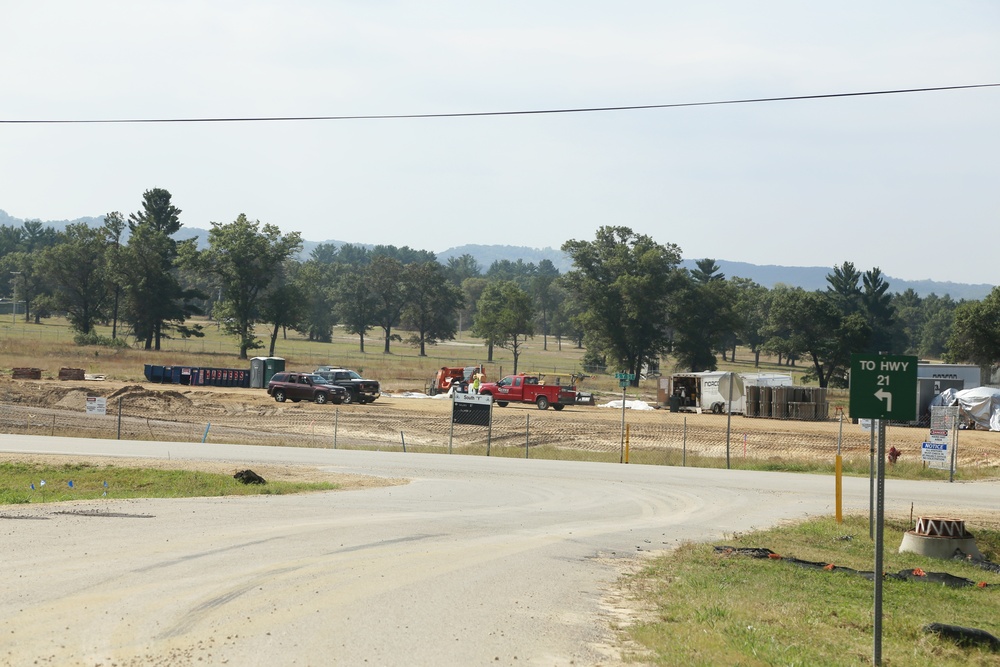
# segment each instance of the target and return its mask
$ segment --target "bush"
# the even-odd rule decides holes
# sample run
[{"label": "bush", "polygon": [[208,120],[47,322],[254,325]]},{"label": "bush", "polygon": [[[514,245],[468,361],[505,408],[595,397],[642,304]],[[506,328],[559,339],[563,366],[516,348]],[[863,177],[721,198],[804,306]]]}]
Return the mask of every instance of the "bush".
[{"label": "bush", "polygon": [[605,373],[607,366],[607,357],[591,350],[587,350],[584,354],[582,360],[582,368],[588,373]]},{"label": "bush", "polygon": [[122,349],[129,346],[122,338],[110,338],[105,336],[101,336],[93,332],[88,333],[77,333],[74,337],[75,344],[79,346],[97,346]]}]

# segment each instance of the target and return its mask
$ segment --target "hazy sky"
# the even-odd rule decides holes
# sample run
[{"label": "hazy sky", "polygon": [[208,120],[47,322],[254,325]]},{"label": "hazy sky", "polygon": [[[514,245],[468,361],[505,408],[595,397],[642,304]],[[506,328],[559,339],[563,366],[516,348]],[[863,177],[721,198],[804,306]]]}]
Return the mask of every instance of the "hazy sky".
[{"label": "hazy sky", "polygon": [[[591,239],[600,225],[624,225],[681,248],[683,256],[799,266],[831,266],[847,261],[900,278],[1000,283],[997,232],[1000,227],[1000,88],[687,108],[520,116],[251,123],[0,125],[0,208],[18,218],[62,219],[138,209],[144,189],[168,188],[186,226],[208,228],[211,222],[232,222],[240,212],[311,239],[404,245],[438,252],[465,243],[558,247],[567,239]],[[0,120],[429,114],[662,104],[993,83],[1000,83],[1000,4],[994,0],[786,2],[632,0],[623,2],[402,0],[158,1],[1,0]]]}]

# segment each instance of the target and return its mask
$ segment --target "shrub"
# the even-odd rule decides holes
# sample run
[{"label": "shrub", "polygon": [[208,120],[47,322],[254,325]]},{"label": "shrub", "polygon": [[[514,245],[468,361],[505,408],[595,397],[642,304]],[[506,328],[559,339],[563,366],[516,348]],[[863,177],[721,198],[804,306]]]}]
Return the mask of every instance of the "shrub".
[{"label": "shrub", "polygon": [[97,346],[122,349],[129,347],[123,338],[112,338],[99,335],[93,332],[88,333],[79,333],[75,334],[74,339],[75,344],[79,346]]}]

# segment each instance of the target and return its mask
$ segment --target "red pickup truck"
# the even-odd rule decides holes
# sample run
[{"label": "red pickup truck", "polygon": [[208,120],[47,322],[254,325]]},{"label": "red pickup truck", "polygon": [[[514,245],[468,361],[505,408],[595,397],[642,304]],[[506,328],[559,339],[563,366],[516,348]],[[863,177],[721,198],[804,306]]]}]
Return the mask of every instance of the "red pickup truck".
[{"label": "red pickup truck", "polygon": [[567,405],[573,405],[576,401],[576,391],[574,386],[568,385],[545,384],[538,376],[521,374],[506,377],[495,383],[483,383],[479,390],[479,395],[491,395],[498,407],[505,407],[510,402],[535,403],[539,409],[545,410],[551,405],[556,411],[561,410]]}]

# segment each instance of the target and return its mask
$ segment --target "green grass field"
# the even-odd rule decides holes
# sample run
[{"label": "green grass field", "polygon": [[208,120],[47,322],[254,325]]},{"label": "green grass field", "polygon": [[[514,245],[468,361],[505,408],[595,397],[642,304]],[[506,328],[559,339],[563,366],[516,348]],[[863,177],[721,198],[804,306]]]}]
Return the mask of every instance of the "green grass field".
[{"label": "green grass field", "polygon": [[[646,568],[626,583],[647,613],[622,632],[640,647],[632,658],[659,665],[796,665],[809,666],[870,664],[873,652],[873,582],[855,574],[800,567],[785,561],[714,553],[713,545],[767,548],[783,556],[871,571],[875,557],[867,517],[847,517],[842,525],[831,519],[819,519],[772,530],[736,535],[712,544],[689,544],[654,561]],[[892,580],[884,581],[882,656],[884,665],[999,665],[1000,655],[981,648],[963,648],[922,631],[923,626],[934,622],[982,629],[1000,636],[1000,576],[961,562],[937,560],[896,551],[903,532],[910,527],[906,521],[886,521],[885,572],[919,568],[927,572],[945,572],[977,582],[990,582],[988,587],[948,588],[940,584]],[[1000,553],[1000,531],[974,527],[977,544],[984,557],[994,561]]]},{"label": "green grass field", "polygon": [[271,481],[263,485],[249,485],[239,482],[230,475],[181,470],[166,470],[81,464],[45,465],[26,463],[0,463],[0,505],[58,502],[76,500],[139,498],[170,498],[248,495],[275,495],[337,489],[338,485],[331,483]]}]

